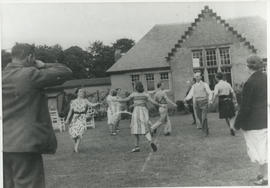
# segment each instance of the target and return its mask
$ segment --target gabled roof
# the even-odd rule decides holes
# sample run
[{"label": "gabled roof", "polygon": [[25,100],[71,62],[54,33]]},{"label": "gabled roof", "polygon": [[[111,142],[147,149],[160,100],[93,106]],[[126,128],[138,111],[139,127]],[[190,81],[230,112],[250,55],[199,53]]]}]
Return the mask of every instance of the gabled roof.
[{"label": "gabled roof", "polygon": [[46,88],[47,91],[53,91],[61,89],[75,88],[84,87],[98,86],[111,85],[111,82],[110,77],[102,77],[104,78],[99,78],[85,79],[81,79],[71,80],[67,81],[61,85],[52,87]]},{"label": "gabled roof", "polygon": [[205,12],[211,13],[211,16],[215,17],[219,23],[223,24],[230,31],[238,37],[241,42],[254,52],[255,52],[262,57],[266,57],[267,51],[266,49],[267,45],[267,30],[266,21],[259,17],[245,17],[226,20],[222,20],[220,16],[218,16],[210,9],[206,6],[198,16],[193,23],[171,24],[155,25],[143,38],[110,68],[107,72],[111,73],[122,72],[126,72],[130,71],[147,69],[160,68],[169,68],[168,60],[173,56],[177,48],[181,47],[181,43],[186,39],[187,35],[192,34],[192,30],[196,27],[196,24],[200,21],[203,16]]},{"label": "gabled roof", "polygon": [[123,71],[141,69],[155,68],[159,68],[170,67],[165,58],[168,52],[173,48],[176,41],[180,38],[182,33],[188,28],[189,24],[169,24],[167,25],[155,25],[141,40],[122,57],[106,72],[110,72]]}]

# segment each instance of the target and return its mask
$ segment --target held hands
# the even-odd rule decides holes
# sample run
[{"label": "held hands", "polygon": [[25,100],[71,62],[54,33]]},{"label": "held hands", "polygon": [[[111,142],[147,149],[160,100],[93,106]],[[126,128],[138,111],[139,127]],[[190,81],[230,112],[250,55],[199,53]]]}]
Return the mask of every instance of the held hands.
[{"label": "held hands", "polygon": [[35,60],[35,65],[38,69],[45,68],[45,63],[40,60]]},{"label": "held hands", "polygon": [[65,122],[65,125],[69,125],[69,121],[67,119]]}]

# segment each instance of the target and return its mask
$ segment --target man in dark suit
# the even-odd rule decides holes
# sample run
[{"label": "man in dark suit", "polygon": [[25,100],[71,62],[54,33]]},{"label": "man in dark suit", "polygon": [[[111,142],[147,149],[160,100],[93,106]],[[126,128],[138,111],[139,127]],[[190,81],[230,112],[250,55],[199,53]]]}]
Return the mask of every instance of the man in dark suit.
[{"label": "man in dark suit", "polygon": [[235,122],[235,129],[242,129],[246,142],[248,154],[252,162],[258,163],[259,167],[259,174],[256,181],[254,183],[257,185],[266,185],[268,182],[267,177],[267,78],[266,74],[262,72],[262,68],[265,66],[262,60],[258,56],[254,55],[247,58],[247,66],[251,75],[243,87],[241,104],[239,112]]},{"label": "man in dark suit", "polygon": [[56,152],[57,144],[56,137],[52,127],[48,109],[47,97],[46,97],[43,88],[61,83],[70,78],[72,73],[70,69],[63,65],[56,63],[47,64],[35,59],[35,49],[33,45],[17,43],[12,49],[12,60],[2,72],[3,121],[3,164],[4,186],[6,188],[20,187],[21,188],[40,188],[45,187],[42,154],[51,154]]}]

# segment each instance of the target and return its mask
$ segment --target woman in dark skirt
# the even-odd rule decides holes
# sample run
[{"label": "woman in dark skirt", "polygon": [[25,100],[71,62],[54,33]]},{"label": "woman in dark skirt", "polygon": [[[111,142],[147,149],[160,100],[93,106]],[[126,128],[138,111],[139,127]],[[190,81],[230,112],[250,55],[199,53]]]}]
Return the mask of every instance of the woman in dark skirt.
[{"label": "woman in dark skirt", "polygon": [[216,75],[216,79],[218,83],[215,85],[213,102],[218,95],[219,101],[218,105],[219,107],[219,118],[221,119],[225,119],[228,126],[229,126],[231,135],[233,136],[235,135],[233,126],[230,122],[230,119],[234,117],[235,115],[235,108],[237,105],[236,95],[235,94],[230,84],[227,82],[223,80],[223,74],[220,72],[219,71]]}]

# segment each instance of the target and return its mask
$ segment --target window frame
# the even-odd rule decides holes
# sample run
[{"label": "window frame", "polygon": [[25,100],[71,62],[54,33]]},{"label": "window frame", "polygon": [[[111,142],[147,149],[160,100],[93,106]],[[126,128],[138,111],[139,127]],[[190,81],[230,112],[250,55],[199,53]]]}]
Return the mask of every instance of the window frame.
[{"label": "window frame", "polygon": [[[147,91],[152,91],[156,89],[155,84],[155,74],[153,73],[146,73],[145,76],[146,83],[146,87]],[[152,83],[153,83],[153,89],[149,89],[149,84],[148,86],[149,82]],[[151,79],[148,78],[152,77],[151,78]]]},{"label": "window frame", "polygon": [[[222,45],[209,46],[195,47],[191,48],[192,59],[193,61],[194,54],[193,56],[193,52],[200,51],[202,51],[203,63],[203,67],[198,67],[194,68],[193,66],[193,72],[201,71],[199,72],[201,72],[203,76],[203,80],[207,81],[210,85],[209,74],[209,69],[213,69],[213,68],[217,69],[217,72],[221,71],[221,69],[228,68],[230,68],[231,84],[233,85],[232,65],[231,52],[231,44],[224,44]],[[229,62],[231,62],[228,64],[221,64],[221,55],[220,51],[223,49],[228,49]],[[214,50],[215,52],[215,58],[216,64],[211,63],[207,64],[207,51],[209,50]],[[214,74],[210,73],[211,76]]]}]

